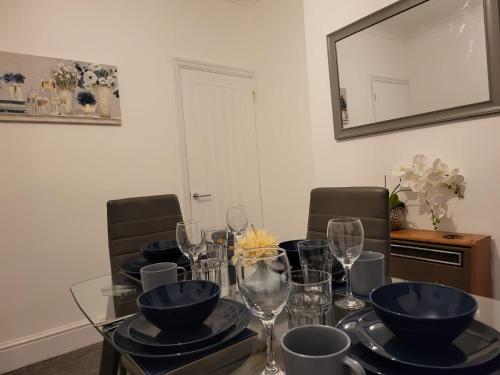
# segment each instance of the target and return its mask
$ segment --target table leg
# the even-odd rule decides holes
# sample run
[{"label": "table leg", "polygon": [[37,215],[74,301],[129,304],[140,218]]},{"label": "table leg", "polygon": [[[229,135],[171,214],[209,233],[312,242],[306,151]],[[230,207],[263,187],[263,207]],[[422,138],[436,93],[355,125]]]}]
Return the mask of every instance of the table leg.
[{"label": "table leg", "polygon": [[115,375],[118,373],[118,369],[119,365],[120,355],[114,348],[110,342],[108,338],[104,337],[101,358],[99,374],[102,375]]}]

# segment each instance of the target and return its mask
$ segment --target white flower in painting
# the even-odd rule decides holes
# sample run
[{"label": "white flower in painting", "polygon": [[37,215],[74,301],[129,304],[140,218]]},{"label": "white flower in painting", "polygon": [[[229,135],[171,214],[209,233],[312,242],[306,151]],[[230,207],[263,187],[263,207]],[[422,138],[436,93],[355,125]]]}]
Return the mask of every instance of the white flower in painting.
[{"label": "white flower in painting", "polygon": [[106,85],[107,80],[104,78],[99,78],[98,83],[99,85],[104,86]]},{"label": "white flower in painting", "polygon": [[114,78],[112,76],[108,76],[106,79],[106,85],[111,87],[112,85],[113,87],[114,82]]},{"label": "white flower in painting", "polygon": [[89,68],[91,69],[89,70],[95,71],[93,72],[98,71],[102,69],[102,66],[98,64],[90,64]]},{"label": "white flower in painting", "polygon": [[86,86],[91,86],[97,83],[97,77],[94,72],[90,71],[86,71],[83,75],[83,79],[85,87]]}]

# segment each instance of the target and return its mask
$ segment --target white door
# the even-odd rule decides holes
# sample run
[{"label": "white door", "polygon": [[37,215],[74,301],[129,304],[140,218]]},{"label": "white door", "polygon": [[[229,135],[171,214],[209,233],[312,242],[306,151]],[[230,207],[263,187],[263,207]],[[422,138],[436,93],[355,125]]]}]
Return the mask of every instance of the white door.
[{"label": "white door", "polygon": [[375,121],[383,121],[402,117],[409,116],[408,99],[408,83],[405,81],[401,81],[393,79],[378,79],[372,78],[372,101]]},{"label": "white door", "polygon": [[251,79],[242,77],[181,68],[181,76],[182,106],[183,104],[190,196],[192,218],[202,219],[206,225],[226,225],[225,214],[227,206],[244,205],[248,208],[249,222],[257,226],[262,226],[262,211],[255,123],[253,88]]}]

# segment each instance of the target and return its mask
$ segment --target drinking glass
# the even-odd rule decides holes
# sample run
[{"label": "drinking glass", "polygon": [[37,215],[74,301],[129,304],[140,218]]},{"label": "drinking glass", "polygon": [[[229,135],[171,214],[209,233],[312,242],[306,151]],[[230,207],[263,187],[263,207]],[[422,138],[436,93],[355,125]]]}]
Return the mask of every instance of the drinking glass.
[{"label": "drinking glass", "polygon": [[278,314],[282,311],[286,304],[290,289],[290,266],[287,258],[286,253],[283,249],[271,248],[258,250],[265,250],[266,254],[270,254],[259,258],[252,257],[254,252],[250,251],[238,257],[236,269],[237,277],[237,284],[242,298],[245,304],[252,314],[261,320],[265,328],[267,339],[267,364],[264,370],[258,374],[265,375],[285,374],[277,365],[274,359],[273,342],[273,334],[274,322]]},{"label": "drinking glass", "polygon": [[225,246],[227,245],[228,237],[229,236],[228,229],[226,226],[214,226],[210,227],[204,228],[204,232],[205,240],[206,243],[215,243],[220,245]]},{"label": "drinking glass", "polygon": [[[330,247],[331,241],[327,240],[305,240],[298,243],[299,259],[300,259],[301,269],[305,272],[309,270],[318,270],[327,272],[332,276],[333,263],[335,259]],[[306,277],[307,273],[305,273]]]},{"label": "drinking glass", "polygon": [[364,241],[364,231],[360,219],[356,218],[334,218],[329,220],[327,228],[327,238],[331,241],[330,246],[333,253],[337,260],[344,266],[346,283],[346,294],[345,298],[336,301],[334,304],[341,308],[350,310],[364,307],[364,302],[353,297],[351,289],[351,276],[350,278],[351,267],[361,254]]},{"label": "drinking glass", "polygon": [[291,288],[286,307],[289,329],[304,325],[332,325],[332,282],[331,274],[324,271],[312,270],[300,271],[291,271]]},{"label": "drinking glass", "polygon": [[210,244],[216,244],[221,246],[220,259],[220,278],[221,296],[228,295],[230,290],[229,270],[228,257],[228,244],[229,232],[227,227],[223,226],[213,226],[211,227],[205,228],[204,232],[205,236],[205,243]]},{"label": "drinking glass", "polygon": [[176,230],[176,241],[182,253],[189,258],[191,266],[192,278],[196,279],[196,265],[199,251],[204,243],[204,238],[205,238],[201,220],[193,219],[189,219],[185,221],[177,223]]},{"label": "drinking glass", "polygon": [[232,233],[237,237],[241,236],[246,230],[249,224],[248,219],[246,208],[245,206],[236,206],[227,208],[226,213],[226,218],[227,224]]},{"label": "drinking glass", "polygon": [[214,282],[221,286],[221,272],[222,258],[225,253],[224,247],[218,244],[208,243],[203,244],[205,245],[200,245],[200,249],[196,249],[197,255],[198,255],[196,264],[197,276],[197,280],[206,280]]}]

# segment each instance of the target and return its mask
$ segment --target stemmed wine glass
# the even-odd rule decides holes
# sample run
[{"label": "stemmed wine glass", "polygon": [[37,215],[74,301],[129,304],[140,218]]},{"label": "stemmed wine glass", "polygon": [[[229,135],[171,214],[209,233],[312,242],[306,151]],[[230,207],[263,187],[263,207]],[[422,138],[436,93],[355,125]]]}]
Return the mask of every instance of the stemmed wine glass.
[{"label": "stemmed wine glass", "polygon": [[226,213],[226,219],[228,227],[233,234],[237,238],[243,234],[246,230],[249,224],[246,210],[246,206],[235,206],[227,208]]},{"label": "stemmed wine glass", "polygon": [[202,225],[202,220],[193,219],[189,219],[182,222],[177,223],[176,230],[176,238],[179,248],[183,254],[189,258],[191,266],[193,278],[196,276],[196,270],[198,258],[205,241],[204,231]]},{"label": "stemmed wine glass", "polygon": [[277,316],[285,307],[290,290],[290,266],[287,258],[286,253],[283,249],[271,248],[266,249],[255,249],[259,251],[264,251],[265,256],[256,258],[254,252],[250,251],[238,256],[236,268],[237,280],[237,284],[242,298],[245,304],[250,310],[252,314],[261,320],[265,328],[267,339],[267,363],[265,369],[259,374],[264,375],[282,375],[284,373],[277,365],[274,359],[273,342],[273,336],[274,322]]},{"label": "stemmed wine glass", "polygon": [[327,237],[330,241],[330,247],[334,255],[343,266],[345,271],[346,285],[346,294],[345,298],[335,301],[335,305],[341,308],[350,310],[364,307],[364,302],[355,298],[352,293],[350,272],[353,264],[360,256],[363,248],[364,238],[364,231],[360,219],[356,218],[347,218],[334,218],[329,220],[327,228]]}]

